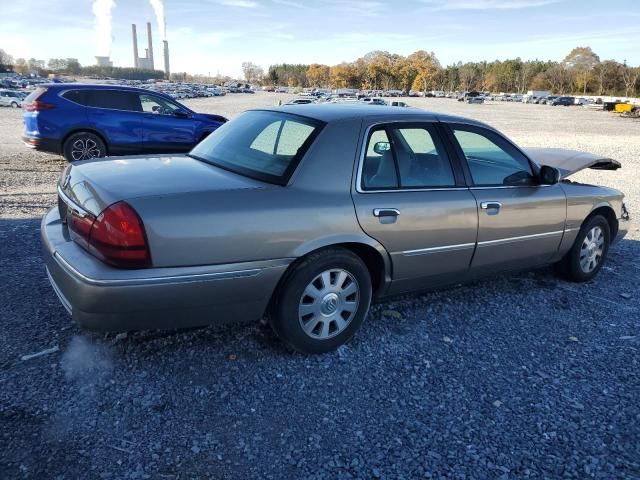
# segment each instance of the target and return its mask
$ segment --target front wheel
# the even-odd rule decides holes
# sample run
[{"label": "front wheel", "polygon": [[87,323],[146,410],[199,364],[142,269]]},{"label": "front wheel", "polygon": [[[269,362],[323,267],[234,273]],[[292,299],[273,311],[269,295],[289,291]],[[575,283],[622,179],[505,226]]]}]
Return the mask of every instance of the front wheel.
[{"label": "front wheel", "polygon": [[287,345],[295,350],[306,353],[322,353],[333,350],[348,341],[360,327],[368,311],[372,294],[371,279],[367,268],[359,257],[347,250],[336,248],[314,253],[303,259],[289,271],[275,295],[269,314],[270,323],[275,332]]},{"label": "front wheel", "polygon": [[595,277],[602,267],[607,255],[610,243],[610,238],[611,234],[609,225],[606,219],[600,215],[595,215],[583,224],[572,248],[558,265],[560,273],[569,280],[577,282],[585,282],[590,280]]},{"label": "front wheel", "polygon": [[72,134],[65,142],[63,146],[63,154],[67,161],[71,162],[80,161],[103,157],[106,155],[106,146],[100,137],[90,132],[77,132],[79,133]]},{"label": "front wheel", "polygon": [[12,102],[11,105],[12,108],[18,108],[19,106],[17,102]]}]

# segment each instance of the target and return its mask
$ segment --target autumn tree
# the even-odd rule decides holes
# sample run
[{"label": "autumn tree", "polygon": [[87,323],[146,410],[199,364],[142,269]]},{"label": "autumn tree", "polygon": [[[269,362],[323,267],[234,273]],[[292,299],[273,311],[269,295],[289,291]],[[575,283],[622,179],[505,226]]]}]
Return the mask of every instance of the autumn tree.
[{"label": "autumn tree", "polygon": [[582,85],[583,94],[586,94],[588,81],[589,81],[592,70],[600,61],[599,56],[594,53],[590,47],[575,47],[565,58],[563,62],[567,67],[575,72],[579,89]]},{"label": "autumn tree", "polygon": [[306,73],[307,79],[309,86],[314,87],[325,87],[329,85],[330,79],[330,67],[326,65],[316,64],[311,64],[307,69]]},{"label": "autumn tree", "polygon": [[437,74],[441,67],[434,53],[421,50],[411,54],[407,58],[407,60],[415,72],[415,76],[412,87],[414,90],[418,90],[426,93],[427,89],[431,86]]},{"label": "autumn tree", "polygon": [[256,83],[262,80],[263,76],[264,76],[264,72],[263,68],[257,65],[252,62],[242,62],[242,69],[245,80],[249,83]]},{"label": "autumn tree", "polygon": [[629,97],[631,94],[635,94],[637,84],[640,77],[640,67],[628,67],[625,62],[622,69],[622,76],[625,88],[625,96]]}]

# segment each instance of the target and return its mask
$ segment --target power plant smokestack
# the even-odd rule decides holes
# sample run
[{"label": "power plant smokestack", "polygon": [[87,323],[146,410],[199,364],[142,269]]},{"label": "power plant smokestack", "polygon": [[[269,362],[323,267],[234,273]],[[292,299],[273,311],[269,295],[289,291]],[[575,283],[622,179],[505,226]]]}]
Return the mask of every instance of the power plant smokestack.
[{"label": "power plant smokestack", "polygon": [[139,68],[139,63],[138,59],[139,57],[138,53],[137,34],[136,25],[132,24],[133,49],[134,59],[134,68]]},{"label": "power plant smokestack", "polygon": [[154,71],[154,59],[153,55],[152,38],[151,23],[147,21],[148,46],[148,56],[150,63],[150,69]]},{"label": "power plant smokestack", "polygon": [[164,68],[165,74],[167,79],[169,79],[170,75],[169,52],[168,42],[167,40],[163,40],[163,46],[164,64]]}]

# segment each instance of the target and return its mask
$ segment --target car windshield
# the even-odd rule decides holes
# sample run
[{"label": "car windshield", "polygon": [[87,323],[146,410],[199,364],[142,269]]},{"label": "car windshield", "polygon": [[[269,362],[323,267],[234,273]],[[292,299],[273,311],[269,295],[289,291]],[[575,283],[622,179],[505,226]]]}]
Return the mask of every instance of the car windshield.
[{"label": "car windshield", "polygon": [[243,114],[236,119],[220,127],[192,150],[190,156],[225,169],[256,179],[282,185],[286,184],[301,159],[322,127],[321,123],[307,118],[281,112],[263,111],[251,111]]}]

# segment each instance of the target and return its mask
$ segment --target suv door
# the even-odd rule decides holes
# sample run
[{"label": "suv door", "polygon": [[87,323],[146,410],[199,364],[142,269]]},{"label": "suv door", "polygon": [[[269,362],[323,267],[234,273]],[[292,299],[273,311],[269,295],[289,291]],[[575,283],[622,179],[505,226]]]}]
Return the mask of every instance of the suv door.
[{"label": "suv door", "polygon": [[359,223],[364,231],[383,245],[391,256],[393,268],[390,294],[422,289],[462,278],[468,271],[475,245],[477,232],[477,211],[475,199],[465,185],[461,168],[442,135],[438,122],[409,123],[395,122],[387,125],[374,125],[367,130],[363,143],[353,198]]},{"label": "suv door", "polygon": [[124,90],[110,89],[97,89],[88,91],[85,98],[89,122],[93,127],[104,135],[107,142],[108,154],[123,153],[140,153],[142,137],[142,119],[140,103],[136,92]]},{"label": "suv door", "polygon": [[479,224],[477,249],[472,262],[472,273],[480,270],[484,273],[492,270],[515,269],[546,263],[558,249],[564,232],[566,216],[566,196],[560,184],[550,185],[540,185],[536,179],[534,167],[526,156],[516,147],[498,133],[482,127],[450,123],[451,136],[461,157],[473,194],[477,200]]},{"label": "suv door", "polygon": [[[143,112],[143,134],[142,141],[144,150],[148,152],[183,152],[188,151],[199,141],[195,137],[197,125],[186,110],[177,104],[161,97],[150,93],[140,93],[139,97]],[[176,112],[185,112],[182,114]]]}]

